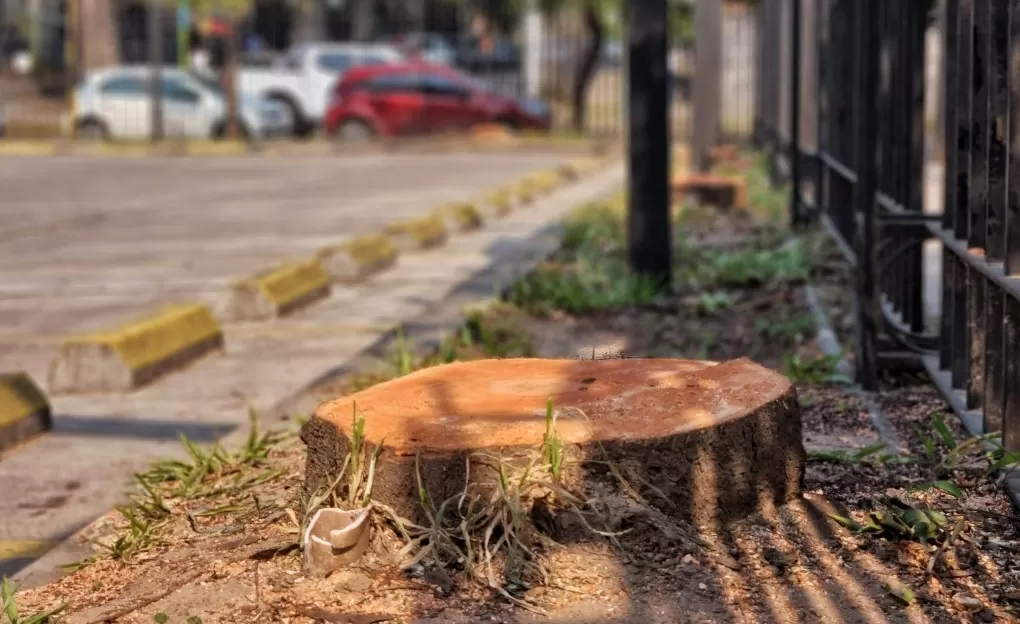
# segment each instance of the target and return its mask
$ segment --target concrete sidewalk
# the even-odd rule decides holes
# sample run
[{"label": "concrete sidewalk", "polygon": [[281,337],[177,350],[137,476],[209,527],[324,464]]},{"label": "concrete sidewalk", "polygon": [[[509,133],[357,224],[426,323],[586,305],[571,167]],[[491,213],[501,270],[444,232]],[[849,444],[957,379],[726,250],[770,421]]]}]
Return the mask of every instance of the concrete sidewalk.
[{"label": "concrete sidewalk", "polygon": [[[567,187],[475,233],[456,237],[440,251],[402,256],[398,266],[361,285],[336,289],[331,299],[275,322],[228,327],[226,355],[206,359],[153,385],[125,395],[54,398],[55,430],[0,461],[0,480],[6,487],[0,502],[0,559],[3,544],[37,545],[35,553],[71,535],[122,499],[126,479],[156,458],[180,455],[179,433],[200,442],[212,442],[245,424],[249,405],[269,417],[284,409],[309,410],[316,400],[304,391],[315,381],[337,374],[380,340],[381,335],[398,324],[413,323],[410,333],[430,335],[455,327],[462,303],[491,297],[496,288],[523,273],[554,249],[559,241],[548,229],[571,209],[620,187],[625,176],[619,163],[582,182]],[[80,554],[70,545],[52,552],[22,574],[38,582],[53,573],[55,565],[74,560]],[[9,554],[7,563],[0,562],[0,572],[9,574],[24,566],[30,558],[12,559]]]}]

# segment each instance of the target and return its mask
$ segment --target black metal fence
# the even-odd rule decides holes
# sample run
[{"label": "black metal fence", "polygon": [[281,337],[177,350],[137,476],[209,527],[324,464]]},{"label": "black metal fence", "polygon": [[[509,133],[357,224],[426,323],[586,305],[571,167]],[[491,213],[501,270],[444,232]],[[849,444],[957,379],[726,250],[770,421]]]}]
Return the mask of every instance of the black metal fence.
[{"label": "black metal fence", "polygon": [[[1020,52],[1020,4],[1012,0],[946,0],[940,14],[931,0],[762,0],[756,10],[760,32],[754,142],[769,154],[775,182],[792,185],[792,219],[816,219],[826,228],[854,269],[856,310],[855,362],[858,380],[866,390],[876,390],[882,371],[921,363],[972,433],[1001,432],[1007,451],[1020,450],[1020,159],[1020,67],[1013,61]],[[941,125],[934,125],[924,111],[933,86],[925,83],[932,42],[938,40],[942,107]],[[942,133],[946,149],[942,163],[931,159]],[[933,27],[941,33],[937,40],[926,35]]]}]

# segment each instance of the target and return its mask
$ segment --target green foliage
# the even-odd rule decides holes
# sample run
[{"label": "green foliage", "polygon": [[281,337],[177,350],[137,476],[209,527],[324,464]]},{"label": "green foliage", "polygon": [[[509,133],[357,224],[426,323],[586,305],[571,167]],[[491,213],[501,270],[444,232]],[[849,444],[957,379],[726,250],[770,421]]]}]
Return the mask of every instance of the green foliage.
[{"label": "green foliage", "polygon": [[802,358],[798,355],[789,355],[785,359],[785,373],[793,382],[814,384],[827,383],[850,383],[850,380],[836,373],[836,368],[842,358],[838,355],[826,355],[815,358]]},{"label": "green foliage", "polygon": [[811,264],[807,248],[796,238],[775,249],[744,249],[736,251],[714,252],[706,249],[692,255],[682,251],[678,254],[685,260],[680,268],[679,279],[692,289],[765,287],[774,288],[801,283],[809,276]]},{"label": "green foliage", "polygon": [[659,295],[662,286],[652,279],[634,274],[628,266],[625,250],[625,231],[623,213],[615,200],[590,204],[579,211],[564,223],[564,242],[555,260],[541,265],[533,272],[515,283],[509,292],[509,301],[525,311],[534,314],[548,314],[557,310],[575,314],[580,314],[647,303]]},{"label": "green foliage", "polygon": [[943,512],[929,508],[919,508],[894,497],[887,497],[875,501],[879,509],[871,512],[861,521],[833,514],[830,518],[854,532],[884,537],[891,539],[904,539],[920,541],[926,543],[934,540],[947,538],[949,521]]},{"label": "green foliage", "polygon": [[22,615],[16,600],[16,589],[13,583],[8,577],[4,576],[0,582],[0,621],[4,624],[48,624],[52,619],[66,608],[66,604],[62,604],[50,610],[29,615]]}]

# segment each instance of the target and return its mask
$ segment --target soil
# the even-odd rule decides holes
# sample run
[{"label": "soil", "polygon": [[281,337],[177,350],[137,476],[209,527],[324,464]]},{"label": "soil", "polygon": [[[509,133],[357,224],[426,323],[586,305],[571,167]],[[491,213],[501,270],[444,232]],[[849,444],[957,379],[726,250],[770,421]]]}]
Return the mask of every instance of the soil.
[{"label": "soil", "polygon": [[[507,590],[549,615],[534,614],[459,573],[416,566],[400,572],[393,555],[403,545],[393,532],[377,525],[369,551],[358,563],[321,581],[305,577],[293,547],[301,504],[305,451],[295,437],[275,444],[262,462],[230,465],[194,499],[169,499],[170,519],[150,546],[138,549],[129,563],[107,558],[88,565],[52,585],[18,594],[23,613],[68,601],[68,623],[115,621],[148,624],[160,612],[176,623],[197,615],[205,622],[398,622],[467,624],[547,621],[576,624],[712,622],[1003,622],[1020,620],[1020,519],[998,484],[965,462],[936,471],[949,453],[943,447],[931,461],[918,431],[933,438],[933,416],[941,418],[958,441],[965,437],[935,389],[921,379],[887,378],[879,400],[901,442],[901,449],[887,448],[853,460],[852,451],[881,444],[864,401],[845,386],[797,381],[804,443],[809,453],[802,498],[718,530],[657,523],[655,515],[624,500],[617,505],[613,525],[626,532],[612,540],[598,536],[543,543],[538,554],[548,574],[547,583]],[[518,313],[516,319],[542,357],[691,357],[721,360],[744,356],[781,371],[793,355],[805,359],[819,355],[810,330],[788,320],[808,316],[800,282],[779,285],[748,286],[730,291],[729,306],[708,310],[695,291],[682,289],[650,304],[587,315],[528,316]],[[913,540],[852,532],[833,516],[861,521],[887,496],[940,510],[958,530],[954,540],[942,549]],[[688,240],[695,245],[760,245],[776,232],[741,215],[719,214],[698,225],[687,221]],[[114,513],[91,529],[92,537],[108,542],[126,523]],[[849,289],[829,282],[820,297],[833,308],[847,310]],[[959,485],[962,497],[935,490],[913,493],[908,489],[937,477]],[[265,475],[267,480],[243,487],[235,481]]]}]

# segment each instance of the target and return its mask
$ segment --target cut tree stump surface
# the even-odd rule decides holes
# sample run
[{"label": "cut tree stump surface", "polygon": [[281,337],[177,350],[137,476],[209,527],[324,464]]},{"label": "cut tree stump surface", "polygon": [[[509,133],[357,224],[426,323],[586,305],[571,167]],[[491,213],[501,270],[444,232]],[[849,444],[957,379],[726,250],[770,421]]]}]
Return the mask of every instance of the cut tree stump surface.
[{"label": "cut tree stump surface", "polygon": [[511,455],[540,450],[546,430],[546,402],[551,398],[556,414],[556,432],[567,447],[575,472],[567,477],[580,487],[591,478],[585,459],[611,459],[641,481],[679,500],[689,499],[705,510],[679,511],[681,517],[710,521],[736,519],[722,507],[743,515],[760,509],[761,501],[784,502],[799,493],[805,457],[800,434],[800,418],[794,389],[786,377],[745,359],[721,363],[673,359],[563,360],[533,359],[502,359],[457,363],[430,368],[321,405],[301,433],[308,447],[306,487],[313,490],[333,481],[350,449],[355,405],[364,422],[364,439],[369,448],[383,444],[376,471],[373,498],[410,513],[418,500],[414,474],[417,454],[423,481],[433,500],[440,500],[464,487],[465,459],[481,449]]}]

